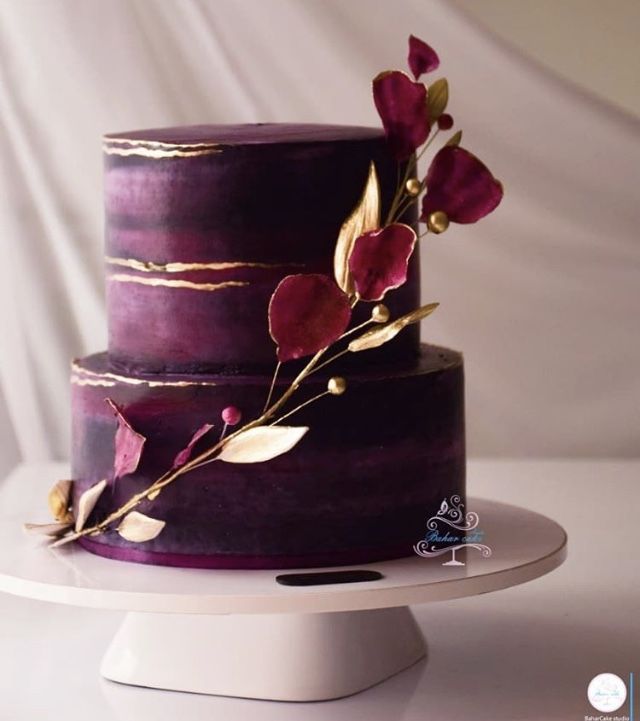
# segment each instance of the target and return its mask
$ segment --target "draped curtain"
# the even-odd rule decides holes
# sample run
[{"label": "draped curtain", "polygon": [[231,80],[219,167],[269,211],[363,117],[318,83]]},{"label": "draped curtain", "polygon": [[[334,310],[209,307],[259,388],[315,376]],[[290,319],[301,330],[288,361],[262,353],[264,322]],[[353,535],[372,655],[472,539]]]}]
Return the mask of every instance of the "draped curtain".
[{"label": "draped curtain", "polygon": [[476,226],[454,226],[444,235],[423,240],[423,301],[440,300],[441,308],[423,324],[423,338],[465,351],[469,446],[473,454],[521,456],[634,456],[640,451],[639,225],[640,123],[536,66],[481,29],[444,0],[172,0],[58,0],[54,2],[0,0],[1,241],[0,290],[0,471],[19,459],[66,458],[69,439],[69,358],[104,349],[106,342],[102,256],[101,133],[180,124],[279,121],[378,125],[370,94],[370,79],[382,69],[405,66],[407,35],[416,34],[436,46],[451,87],[450,110],[464,133],[463,144],[481,157],[504,183],[507,196],[497,212]]}]

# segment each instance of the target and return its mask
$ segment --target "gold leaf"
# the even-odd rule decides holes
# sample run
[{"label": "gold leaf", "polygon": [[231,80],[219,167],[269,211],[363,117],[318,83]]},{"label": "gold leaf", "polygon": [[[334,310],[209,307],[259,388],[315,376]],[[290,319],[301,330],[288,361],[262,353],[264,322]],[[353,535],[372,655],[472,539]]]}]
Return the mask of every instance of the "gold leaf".
[{"label": "gold leaf", "polygon": [[405,327],[410,324],[421,321],[435,311],[435,310],[439,305],[439,303],[435,302],[420,307],[395,320],[394,323],[398,323]]},{"label": "gold leaf", "polygon": [[31,534],[48,536],[51,537],[57,537],[71,528],[71,524],[64,522],[58,522],[56,523],[39,524],[29,523],[25,523],[23,527],[25,531]]},{"label": "gold leaf", "polygon": [[61,480],[54,485],[49,492],[48,497],[48,502],[49,508],[54,519],[59,522],[70,522],[71,518],[69,512],[70,498],[73,481],[69,480]]},{"label": "gold leaf", "polygon": [[447,106],[449,94],[448,87],[448,82],[445,78],[441,78],[428,87],[428,97],[427,101],[429,110],[429,117],[431,122],[436,121],[445,110]]},{"label": "gold leaf", "polygon": [[257,463],[269,460],[287,452],[297,444],[310,428],[306,427],[271,426],[259,426],[243,432],[232,438],[224,445],[217,459],[231,463]]},{"label": "gold leaf", "polygon": [[125,516],[117,529],[120,536],[129,541],[138,543],[151,540],[158,536],[165,526],[167,522],[149,517],[136,511],[132,511]]},{"label": "gold leaf", "polygon": [[352,352],[357,352],[378,347],[394,338],[402,329],[411,324],[418,322],[432,313],[438,307],[439,303],[431,303],[414,310],[407,314],[391,322],[373,329],[363,334],[349,343],[348,350]]},{"label": "gold leaf", "polygon": [[334,273],[337,284],[343,291],[349,295],[353,293],[354,287],[348,265],[355,241],[359,236],[368,231],[377,229],[380,224],[380,187],[374,163],[371,161],[367,179],[363,193],[358,203],[352,212],[342,225],[339,233],[334,255]]},{"label": "gold leaf", "polygon": [[106,487],[108,481],[102,480],[85,491],[79,498],[75,524],[75,532],[81,531],[95,506],[100,496]]},{"label": "gold leaf", "polygon": [[458,130],[457,132],[452,135],[450,139],[446,142],[445,146],[459,146],[460,143],[462,138],[462,130]]}]

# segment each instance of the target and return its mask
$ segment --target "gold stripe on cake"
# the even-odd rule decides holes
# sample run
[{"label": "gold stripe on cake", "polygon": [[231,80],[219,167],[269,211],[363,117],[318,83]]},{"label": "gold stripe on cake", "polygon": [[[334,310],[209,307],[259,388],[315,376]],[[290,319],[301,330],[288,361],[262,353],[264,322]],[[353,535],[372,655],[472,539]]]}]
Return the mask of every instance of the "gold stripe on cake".
[{"label": "gold stripe on cake", "polygon": [[73,385],[84,386],[93,386],[112,387],[116,385],[115,381],[111,381],[107,380],[90,378],[80,378],[77,376],[71,376],[71,382]]},{"label": "gold stripe on cake", "polygon": [[198,147],[180,146],[174,146],[173,148],[155,147],[157,146],[149,147],[148,141],[145,145],[137,145],[129,147],[121,147],[115,146],[105,143],[103,145],[103,152],[108,155],[116,155],[125,157],[130,156],[139,156],[154,159],[160,159],[178,157],[195,157],[216,154],[223,152],[220,148],[215,146],[209,146],[202,148]]},{"label": "gold stripe on cake", "polygon": [[134,259],[108,256],[104,259],[107,264],[120,266],[143,272],[172,273],[209,270],[221,270],[241,268],[263,268],[267,269],[289,267],[304,267],[303,263],[274,263],[233,261],[217,262],[170,262],[162,264]]},{"label": "gold stripe on cake", "polygon": [[144,285],[174,288],[183,288],[209,292],[216,291],[231,287],[241,287],[249,285],[249,282],[243,281],[226,281],[219,283],[199,283],[183,280],[175,280],[160,278],[149,278],[126,274],[115,274],[107,276],[107,280],[115,282],[136,283]]},{"label": "gold stripe on cake", "polygon": [[160,387],[164,386],[171,387],[210,386],[216,386],[217,383],[210,381],[154,381],[145,379],[135,378],[107,372],[100,373],[84,368],[74,360],[71,365],[72,372],[76,374],[89,376],[89,378],[79,378],[76,376],[72,376],[71,382],[80,385],[104,385],[113,386],[118,382],[131,385],[146,385],[150,387]]},{"label": "gold stripe on cake", "polygon": [[107,135],[102,137],[103,144],[124,144],[134,146],[148,146],[172,149],[180,149],[217,148],[219,144],[213,143],[190,143],[168,142],[153,140],[136,139],[117,137],[111,137]]}]

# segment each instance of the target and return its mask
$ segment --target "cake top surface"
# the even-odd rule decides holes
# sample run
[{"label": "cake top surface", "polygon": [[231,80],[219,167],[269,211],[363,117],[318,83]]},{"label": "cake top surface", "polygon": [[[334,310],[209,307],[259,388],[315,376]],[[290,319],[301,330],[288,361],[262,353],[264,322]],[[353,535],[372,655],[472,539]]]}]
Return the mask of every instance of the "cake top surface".
[{"label": "cake top surface", "polygon": [[104,138],[105,142],[121,142],[134,141],[138,143],[181,145],[266,145],[271,144],[371,140],[385,137],[382,130],[371,127],[313,124],[265,123],[231,125],[215,124],[184,126],[138,130],[106,134]]}]

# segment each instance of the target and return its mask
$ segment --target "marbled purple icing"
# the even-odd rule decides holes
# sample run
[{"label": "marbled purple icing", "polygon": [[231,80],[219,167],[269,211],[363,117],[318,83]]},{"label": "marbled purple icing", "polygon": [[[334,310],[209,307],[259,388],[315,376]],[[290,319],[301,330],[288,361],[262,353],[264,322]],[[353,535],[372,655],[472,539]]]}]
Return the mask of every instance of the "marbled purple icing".
[{"label": "marbled purple icing", "polygon": [[[349,388],[342,397],[327,397],[298,413],[291,421],[312,428],[294,450],[266,463],[241,465],[214,462],[179,479],[152,502],[145,502],[139,510],[168,523],[156,540],[134,545],[112,532],[91,539],[84,547],[110,557],[149,563],[217,568],[277,568],[364,562],[412,554],[412,545],[423,537],[427,518],[437,511],[442,499],[456,493],[464,497],[465,481],[463,374],[461,354],[433,346],[423,346],[419,358],[349,375]],[[219,433],[221,408],[231,404],[241,408],[246,420],[260,413],[270,380],[269,376],[205,375],[194,376],[136,375],[113,377],[105,353],[80,360],[73,371],[73,474],[76,497],[89,486],[112,473],[115,420],[104,399],[109,396],[119,405],[134,428],[148,438],[138,471],[119,480],[113,492],[104,493],[95,511],[96,519],[114,509],[167,470],[196,429],[206,422],[217,424],[209,441]],[[318,374],[306,381],[298,396],[301,400],[318,392],[327,381]],[[168,381],[208,382],[216,385],[150,385]]]},{"label": "marbled purple icing", "polygon": [[[194,271],[149,273],[111,263],[107,265],[107,293],[110,360],[115,367],[126,370],[182,372],[218,371],[230,365],[247,370],[272,365],[275,349],[268,333],[266,306],[274,287],[284,275],[297,272],[331,272],[337,232],[359,198],[372,159],[380,177],[384,216],[394,193],[398,170],[379,129],[339,126],[260,124],[232,126],[199,126],[138,131],[105,136],[106,256],[155,263],[263,263],[271,267],[242,266]],[[409,280],[402,289],[388,297],[393,315],[405,313],[419,304],[419,262],[417,249],[412,259]],[[368,359],[381,361],[418,354],[418,330],[413,327]],[[215,290],[122,282],[123,274],[131,280],[187,281],[202,284],[240,283]],[[187,143],[208,153],[186,157],[143,157],[136,152],[189,152]],[[365,317],[369,309],[360,307],[355,317]],[[404,222],[416,222],[413,211]]]}]

